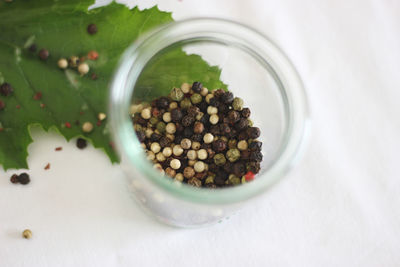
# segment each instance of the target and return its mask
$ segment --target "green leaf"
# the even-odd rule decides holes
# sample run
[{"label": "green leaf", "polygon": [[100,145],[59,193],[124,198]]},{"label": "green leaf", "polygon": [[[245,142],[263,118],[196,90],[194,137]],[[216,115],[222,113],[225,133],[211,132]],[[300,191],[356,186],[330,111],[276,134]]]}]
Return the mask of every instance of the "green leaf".
[{"label": "green leaf", "polygon": [[[132,9],[114,2],[104,7],[87,10],[95,2],[91,0],[24,0],[26,1],[0,2],[0,83],[7,82],[13,86],[15,92],[10,96],[0,96],[6,107],[0,113],[0,162],[5,170],[12,168],[27,168],[27,147],[32,141],[29,130],[32,125],[38,124],[46,131],[54,127],[68,140],[78,136],[85,136],[95,147],[103,149],[114,163],[119,160],[110,143],[110,138],[107,123],[96,126],[98,112],[107,112],[108,86],[121,54],[140,34],[158,25],[172,21],[170,13],[160,11],[156,6],[152,8],[141,11],[136,7]],[[179,49],[172,49],[161,59],[157,60],[144,70],[138,85],[139,89],[153,87],[153,93],[166,95],[172,87],[187,81],[203,80],[206,87],[212,88],[227,87],[219,80],[220,70],[216,67],[211,67],[197,55],[188,55]],[[84,56],[91,50],[97,51],[100,57],[95,61],[87,61],[91,69],[88,75],[80,76],[75,69],[61,70],[57,67],[58,58],[68,58],[73,55]],[[37,44],[38,50],[45,47],[50,53],[50,57],[45,61],[40,60],[37,54],[26,49],[33,43]],[[90,134],[84,134],[81,130],[81,124],[87,121],[92,122],[95,128]],[[87,33],[87,26],[94,22],[98,28],[98,32],[92,36]],[[33,100],[36,92],[42,92],[41,100]],[[90,79],[93,72],[98,76],[97,80]],[[67,122],[71,124],[71,129],[65,126]],[[156,73],[164,73],[161,77]],[[181,73],[178,77],[173,73]]]}]

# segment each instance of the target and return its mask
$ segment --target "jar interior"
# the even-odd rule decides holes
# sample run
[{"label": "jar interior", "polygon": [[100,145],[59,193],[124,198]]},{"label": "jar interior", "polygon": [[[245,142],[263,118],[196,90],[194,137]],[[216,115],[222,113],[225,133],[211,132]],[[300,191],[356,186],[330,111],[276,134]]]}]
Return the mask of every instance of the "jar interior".
[{"label": "jar interior", "polygon": [[[215,85],[231,91],[234,95],[244,100],[244,106],[251,110],[250,118],[256,127],[260,127],[261,135],[258,140],[263,142],[262,150],[263,158],[261,165],[261,170],[255,179],[263,179],[263,174],[273,165],[285,143],[288,124],[288,115],[286,95],[279,79],[270,65],[264,60],[259,59],[257,54],[243,47],[213,40],[206,40],[202,39],[194,39],[178,42],[161,50],[150,59],[142,70],[134,87],[131,102],[136,103],[152,100],[161,96],[167,96],[173,87],[180,87],[183,82],[192,83],[196,81],[202,82],[209,90],[215,89]],[[199,70],[199,66],[182,61],[182,50],[191,57],[201,57],[211,67]],[[160,81],[162,81],[165,88],[160,88]],[[198,77],[193,81],[193,76]],[[218,79],[224,83],[219,83]],[[187,73],[191,74],[189,78]]]}]

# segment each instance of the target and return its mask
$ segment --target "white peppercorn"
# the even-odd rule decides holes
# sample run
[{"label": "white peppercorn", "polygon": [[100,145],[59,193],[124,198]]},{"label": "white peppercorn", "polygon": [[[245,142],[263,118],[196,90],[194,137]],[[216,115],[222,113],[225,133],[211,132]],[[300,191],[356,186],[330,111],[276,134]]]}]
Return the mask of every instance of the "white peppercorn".
[{"label": "white peppercorn", "polygon": [[211,115],[209,119],[210,123],[214,125],[218,123],[219,119],[219,118],[217,114],[212,114],[214,115]]},{"label": "white peppercorn", "polygon": [[89,122],[85,122],[82,126],[83,133],[84,132],[88,133],[91,132],[93,129],[93,124]]},{"label": "white peppercorn", "polygon": [[184,94],[186,94],[190,92],[191,86],[189,83],[183,83],[181,86],[181,90],[182,90]]},{"label": "white peppercorn", "polygon": [[104,113],[101,112],[97,114],[99,115],[97,116],[98,118],[98,120],[102,121],[106,119],[107,115]]},{"label": "white peppercorn", "polygon": [[68,66],[68,61],[64,58],[60,58],[62,59],[59,59],[57,63],[59,68],[62,69],[66,69]]},{"label": "white peppercorn", "polygon": [[172,149],[169,147],[165,147],[162,152],[162,154],[166,157],[170,157],[172,154]]},{"label": "white peppercorn", "polygon": [[174,101],[169,104],[169,109],[172,109],[170,110],[175,109],[178,107],[178,103]]},{"label": "white peppercorn", "polygon": [[195,172],[199,173],[204,171],[205,170],[205,166],[204,162],[200,161],[198,161],[194,164],[194,168]]},{"label": "white peppercorn", "polygon": [[141,112],[141,116],[144,120],[145,118],[146,120],[151,118],[151,112],[150,108],[144,108]]},{"label": "white peppercorn", "polygon": [[176,173],[177,172],[173,169],[169,167],[168,166],[165,170],[165,173],[169,176],[173,178],[175,177]]},{"label": "white peppercorn", "polygon": [[173,123],[171,122],[167,124],[165,129],[167,133],[172,134],[176,132],[176,125]]},{"label": "white peppercorn", "polygon": [[167,132],[166,136],[169,140],[173,141],[175,138],[176,137],[172,134],[168,134]]},{"label": "white peppercorn", "polygon": [[145,130],[145,134],[146,138],[150,138],[151,136],[154,132],[151,128],[148,128]]},{"label": "white peppercorn", "polygon": [[155,159],[155,155],[154,152],[150,151],[148,151],[146,152],[147,156],[147,159],[151,161],[153,161]]},{"label": "white peppercorn", "polygon": [[164,171],[161,164],[159,163],[157,163],[153,165],[153,168],[160,171],[160,172],[164,172]]},{"label": "white peppercorn", "polygon": [[214,140],[214,136],[210,133],[206,133],[203,138],[204,143],[209,144],[213,142]]},{"label": "white peppercorn", "polygon": [[162,119],[163,117],[164,122],[168,123],[171,122],[171,113],[170,112],[166,112],[164,113]]},{"label": "white peppercorn", "polygon": [[84,75],[88,73],[89,71],[89,65],[86,63],[80,63],[78,66],[78,72],[82,75]]},{"label": "white peppercorn", "polygon": [[164,162],[166,159],[162,152],[160,152],[156,154],[156,160],[159,162]]},{"label": "white peppercorn", "polygon": [[134,104],[130,106],[130,114],[133,115],[137,113],[140,113],[143,109],[143,105],[141,104]]},{"label": "white peppercorn", "polygon": [[182,138],[181,144],[180,144],[183,149],[190,149],[190,148],[192,144],[191,140],[187,139],[189,138],[184,138],[183,140]]},{"label": "white peppercorn", "polygon": [[208,105],[207,112],[209,115],[217,114],[218,113],[218,109],[217,107],[209,106]]},{"label": "white peppercorn", "polygon": [[184,179],[184,177],[182,173],[177,173],[174,178],[176,181],[182,182]]},{"label": "white peppercorn", "polygon": [[212,94],[207,94],[205,98],[206,103],[208,103],[209,104],[212,97],[213,99],[214,95]]},{"label": "white peppercorn", "polygon": [[161,149],[161,147],[159,143],[155,142],[151,144],[150,148],[153,153],[158,153]]},{"label": "white peppercorn", "polygon": [[179,156],[182,155],[182,154],[184,151],[181,146],[182,145],[175,145],[173,148],[173,153],[175,156]]},{"label": "white peppercorn", "polygon": [[199,150],[201,146],[201,144],[200,143],[195,141],[196,142],[192,142],[192,146],[191,146],[193,150]]},{"label": "white peppercorn", "polygon": [[190,166],[194,166],[194,165],[196,162],[196,160],[188,160],[188,165]]},{"label": "white peppercorn", "polygon": [[244,151],[242,150],[247,150],[248,146],[248,144],[246,140],[242,140],[238,142],[237,147],[239,150]]},{"label": "white peppercorn", "polygon": [[206,149],[201,149],[197,151],[197,156],[200,160],[204,160],[206,159],[208,155]]},{"label": "white peppercorn", "polygon": [[170,166],[170,167],[176,170],[180,168],[181,166],[181,162],[177,159],[173,159],[172,161],[171,159]]},{"label": "white peppercorn", "polygon": [[195,160],[197,157],[197,152],[194,150],[190,150],[187,152],[187,156],[189,160]]},{"label": "white peppercorn", "polygon": [[206,87],[203,87],[200,92],[201,95],[203,96],[207,96],[209,91],[208,90]]}]

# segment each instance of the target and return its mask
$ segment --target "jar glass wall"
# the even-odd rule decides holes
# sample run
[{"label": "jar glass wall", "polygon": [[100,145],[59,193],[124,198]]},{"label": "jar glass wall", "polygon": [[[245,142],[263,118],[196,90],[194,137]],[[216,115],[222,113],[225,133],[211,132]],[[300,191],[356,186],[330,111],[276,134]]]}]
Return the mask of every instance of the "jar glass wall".
[{"label": "jar glass wall", "polygon": [[[300,80],[295,70],[286,57],[271,41],[261,34],[243,25],[226,20],[208,19],[194,19],[168,24],[148,33],[137,41],[124,53],[111,85],[110,104],[110,118],[114,141],[121,158],[121,166],[126,173],[130,189],[134,197],[147,212],[164,222],[175,226],[192,227],[210,224],[220,221],[235,211],[247,200],[265,191],[285,174],[295,161],[304,141],[309,124],[306,97]],[[218,66],[221,70],[221,79],[235,96],[241,97],[252,112],[251,118],[255,125],[262,130],[259,140],[263,142],[262,152],[264,156],[260,172],[252,182],[233,187],[221,189],[194,188],[185,184],[177,183],[156,171],[148,160],[135,135],[129,112],[131,104],[167,95],[169,88],[164,91],[159,88],[157,81],[166,79],[178,87],[183,81],[191,83],[181,72],[182,64],[195,72],[197,67],[181,61],[178,51],[182,50],[189,54],[199,55],[211,65]],[[153,68],[170,61],[168,71],[152,73]],[[202,70],[201,76],[212,79],[216,68]]]}]

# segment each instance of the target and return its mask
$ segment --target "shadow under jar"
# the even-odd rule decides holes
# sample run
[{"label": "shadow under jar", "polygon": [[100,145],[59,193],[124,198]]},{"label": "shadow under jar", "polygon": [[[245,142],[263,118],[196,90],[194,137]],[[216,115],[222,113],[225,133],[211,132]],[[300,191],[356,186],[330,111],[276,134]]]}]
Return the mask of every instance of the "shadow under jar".
[{"label": "shadow under jar", "polygon": [[[165,25],[145,35],[128,48],[123,55],[111,85],[110,102],[110,121],[115,144],[121,158],[121,166],[124,170],[128,179],[129,187],[134,197],[148,214],[167,224],[182,227],[195,227],[208,225],[219,222],[236,211],[250,199],[266,191],[270,186],[283,177],[286,172],[294,163],[304,142],[309,123],[306,96],[300,79],[297,73],[285,55],[268,38],[248,27],[234,22],[220,19],[201,18],[175,22]],[[261,129],[259,140],[263,142],[262,153],[264,157],[262,162],[260,171],[252,182],[221,189],[196,188],[175,182],[170,178],[161,175],[153,167],[136,137],[129,112],[131,104],[154,99],[161,96],[166,96],[173,87],[178,87],[184,82],[193,83],[182,72],[182,64],[186,64],[184,68],[195,71],[198,66],[182,62],[180,56],[182,50],[188,54],[200,55],[210,66],[216,66],[221,69],[221,81],[225,83],[233,94],[243,99],[245,106],[250,108],[253,124]],[[208,68],[198,76],[204,78],[199,82],[207,82],[215,76],[215,68]],[[170,82],[170,88],[159,88],[159,80]],[[165,66],[165,62],[170,62],[164,70],[161,66]],[[157,69],[157,73],[152,72]]]}]

